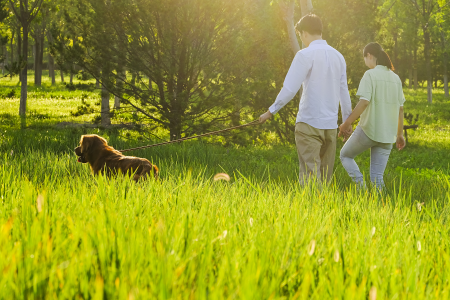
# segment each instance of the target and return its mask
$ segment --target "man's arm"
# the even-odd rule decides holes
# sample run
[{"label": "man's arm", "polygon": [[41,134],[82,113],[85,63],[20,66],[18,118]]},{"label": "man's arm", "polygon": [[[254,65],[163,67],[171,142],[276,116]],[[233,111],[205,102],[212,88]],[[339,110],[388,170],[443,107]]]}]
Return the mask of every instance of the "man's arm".
[{"label": "man's arm", "polygon": [[343,122],[345,122],[350,115],[352,111],[352,107],[350,96],[349,94],[347,80],[346,69],[344,69],[344,72],[341,77],[340,90],[340,102],[342,118]]},{"label": "man's arm", "polygon": [[295,57],[287,74],[282,88],[275,101],[269,108],[267,112],[260,116],[260,122],[263,123],[273,115],[275,114],[283,107],[289,102],[290,102],[297,93],[306,77],[311,67],[311,62],[302,52],[298,52]]}]

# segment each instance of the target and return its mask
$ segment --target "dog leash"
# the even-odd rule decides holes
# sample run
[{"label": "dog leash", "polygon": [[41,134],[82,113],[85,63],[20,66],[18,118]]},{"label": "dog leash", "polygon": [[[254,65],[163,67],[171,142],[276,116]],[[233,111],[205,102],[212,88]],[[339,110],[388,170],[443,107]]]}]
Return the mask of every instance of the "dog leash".
[{"label": "dog leash", "polygon": [[232,130],[260,124],[259,120],[255,120],[255,121],[245,124],[228,128],[226,129],[215,131],[203,134],[190,137],[183,138],[175,140],[150,145],[133,148],[122,150],[117,150],[120,152],[125,152],[142,149],[148,148],[165,145],[175,143],[181,142],[187,140],[198,138],[210,135],[212,135]]}]

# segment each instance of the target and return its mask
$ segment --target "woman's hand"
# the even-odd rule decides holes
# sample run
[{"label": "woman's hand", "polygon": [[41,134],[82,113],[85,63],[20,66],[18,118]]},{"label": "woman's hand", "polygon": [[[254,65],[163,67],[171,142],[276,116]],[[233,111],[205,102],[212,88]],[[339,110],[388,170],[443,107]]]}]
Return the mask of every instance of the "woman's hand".
[{"label": "woman's hand", "polygon": [[398,135],[397,138],[396,144],[397,148],[399,151],[403,149],[406,145],[406,142],[403,136],[404,135]]},{"label": "woman's hand", "polygon": [[346,142],[351,135],[353,130],[351,124],[348,124],[345,122],[339,126],[339,132],[338,137],[344,137],[344,140],[342,141]]}]

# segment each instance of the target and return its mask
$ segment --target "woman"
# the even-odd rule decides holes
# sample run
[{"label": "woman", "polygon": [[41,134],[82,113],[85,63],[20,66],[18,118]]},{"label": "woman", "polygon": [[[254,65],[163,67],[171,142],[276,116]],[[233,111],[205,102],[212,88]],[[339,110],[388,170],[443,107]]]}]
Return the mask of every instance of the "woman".
[{"label": "woman", "polygon": [[369,148],[371,153],[370,168],[370,179],[379,189],[384,186],[383,176],[392,147],[392,143],[396,142],[397,148],[402,151],[406,143],[403,136],[403,105],[405,101],[400,78],[393,72],[394,68],[388,55],[378,43],[369,43],[363,50],[365,64],[371,69],[363,75],[356,95],[361,99],[349,117],[340,127],[339,136],[349,136],[352,131],[352,123],[360,116],[360,121],[354,132],[345,144],[340,153],[341,162],[353,181],[364,187],[363,175],[354,159],[358,155]]}]

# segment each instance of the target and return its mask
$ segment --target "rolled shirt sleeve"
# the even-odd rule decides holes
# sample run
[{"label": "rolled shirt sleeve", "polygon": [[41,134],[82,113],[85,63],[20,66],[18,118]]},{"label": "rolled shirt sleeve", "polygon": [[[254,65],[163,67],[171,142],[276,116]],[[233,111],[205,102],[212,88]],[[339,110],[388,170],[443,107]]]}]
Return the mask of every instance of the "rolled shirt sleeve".
[{"label": "rolled shirt sleeve", "polygon": [[274,103],[269,107],[269,111],[273,114],[275,114],[289,102],[296,95],[312,66],[312,62],[299,51],[296,55],[286,76],[283,86]]},{"label": "rolled shirt sleeve", "polygon": [[341,77],[340,90],[340,98],[341,112],[343,121],[345,121],[350,115],[352,111],[352,106],[350,97],[348,89],[347,78],[346,69],[344,69],[344,71]]},{"label": "rolled shirt sleeve", "polygon": [[361,80],[356,94],[360,99],[362,98],[368,101],[371,101],[372,97],[372,81],[368,72],[366,72]]},{"label": "rolled shirt sleeve", "polygon": [[403,106],[405,101],[406,101],[403,91],[403,89],[401,88],[399,88],[399,103],[401,107]]}]

